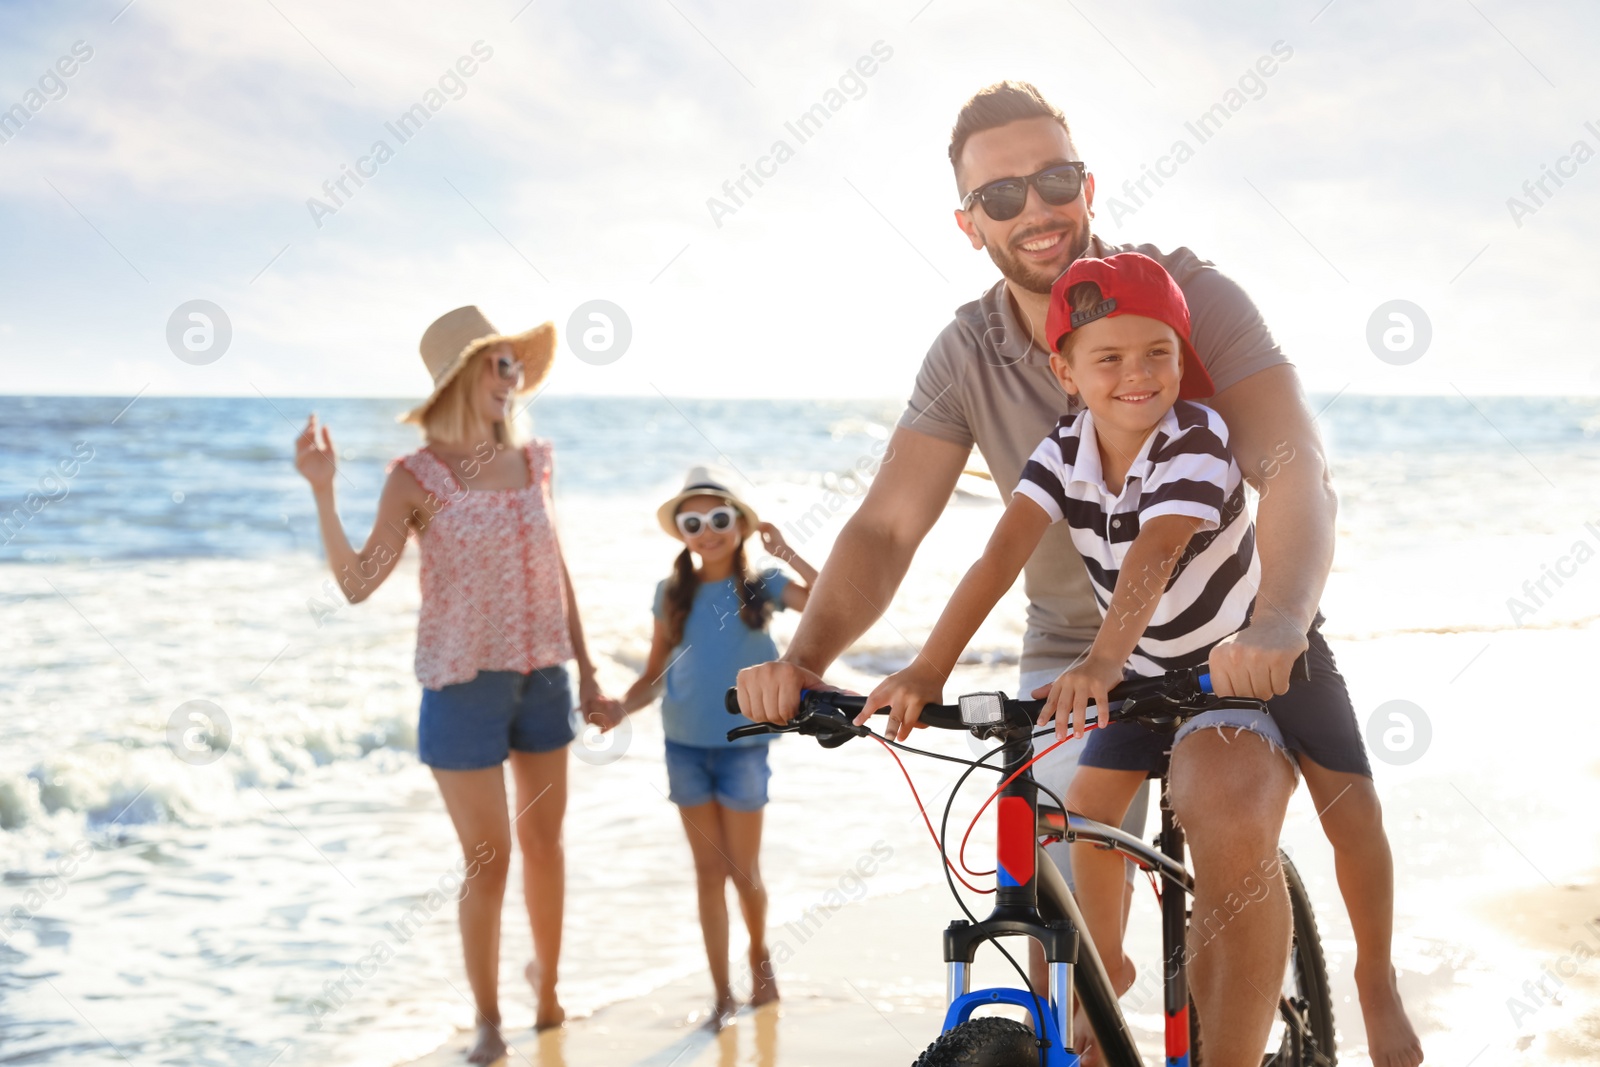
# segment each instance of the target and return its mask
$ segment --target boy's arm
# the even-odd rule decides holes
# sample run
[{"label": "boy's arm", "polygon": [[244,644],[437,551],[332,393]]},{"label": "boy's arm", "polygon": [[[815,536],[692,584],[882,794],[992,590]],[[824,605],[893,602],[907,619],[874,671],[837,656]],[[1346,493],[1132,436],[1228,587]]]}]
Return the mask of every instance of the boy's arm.
[{"label": "boy's arm", "polygon": [[910,665],[881,682],[869,696],[857,721],[864,723],[878,707],[890,707],[890,729],[903,739],[915,724],[924,705],[941,700],[943,686],[963,650],[999,600],[1009,590],[1053,520],[1038,503],[1021,493],[1015,493],[978,561],[967,571],[942,613],[921,652]]},{"label": "boy's arm", "polygon": [[1205,520],[1187,515],[1164,514],[1143,522],[1124,559],[1108,610],[1085,660],[1112,665],[1120,673],[1146,629],[1178,560],[1196,532],[1208,525]]},{"label": "boy's arm", "polygon": [[1077,736],[1087,727],[1089,705],[1102,712],[1109,704],[1108,691],[1121,680],[1123,669],[1145,631],[1177,562],[1195,532],[1213,523],[1193,516],[1167,513],[1141,521],[1140,530],[1124,558],[1106,615],[1085,659],[1052,682],[1038,721],[1041,726],[1055,718],[1058,737]]}]

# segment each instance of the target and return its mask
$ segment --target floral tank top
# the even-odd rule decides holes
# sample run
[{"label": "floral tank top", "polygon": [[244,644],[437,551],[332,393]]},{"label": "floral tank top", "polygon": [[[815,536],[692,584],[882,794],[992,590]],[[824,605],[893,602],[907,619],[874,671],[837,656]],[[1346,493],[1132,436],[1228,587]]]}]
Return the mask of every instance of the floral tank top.
[{"label": "floral tank top", "polygon": [[481,670],[506,670],[524,673],[562,663],[574,655],[569,636],[565,591],[551,508],[552,443],[536,439],[524,447],[530,478],[525,489],[468,490],[448,465],[425,447],[392,462],[389,469],[402,464],[428,494],[429,523],[419,541],[421,599],[415,660],[416,677],[425,688],[434,689],[471,680]]}]

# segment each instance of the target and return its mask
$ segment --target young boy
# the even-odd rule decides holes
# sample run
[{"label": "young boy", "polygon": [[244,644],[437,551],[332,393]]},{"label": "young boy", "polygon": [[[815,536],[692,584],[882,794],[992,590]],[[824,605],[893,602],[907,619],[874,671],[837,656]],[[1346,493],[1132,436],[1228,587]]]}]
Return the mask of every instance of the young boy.
[{"label": "young boy", "polygon": [[[1077,260],[1052,288],[1047,334],[1052,372],[1086,410],[1064,416],[1031,457],[982,557],[966,574],[916,660],[875,689],[874,705],[892,702],[891,725],[904,735],[924,703],[939,700],[944,681],[973,634],[1017,576],[1051,522],[1066,520],[1090,578],[1104,620],[1086,657],[1052,683],[1039,723],[1055,720],[1058,738],[1088,730],[1088,707],[1105,708],[1109,689],[1126,676],[1151,676],[1205,662],[1215,642],[1245,626],[1253,609],[1260,571],[1241,473],[1228,448],[1226,427],[1216,412],[1187,398],[1209,396],[1211,383],[1189,342],[1189,315],[1181,290],[1156,262],[1135,252]],[[1093,729],[1065,799],[1074,812],[1116,826],[1145,777],[1161,768],[1172,747],[1196,729],[1247,730],[1264,738],[1297,768],[1296,757],[1342,772],[1370,775],[1348,698],[1316,625],[1310,635],[1313,677],[1270,703],[1271,714],[1227,709],[1193,718],[1174,736],[1130,722]],[[1358,937],[1357,977],[1375,1062],[1387,1067],[1416,1067],[1422,1052],[1395,991],[1388,950],[1392,917],[1392,867],[1376,804],[1354,833],[1331,834],[1347,899],[1353,883],[1363,884]],[[1134,969],[1122,952],[1124,861],[1116,853],[1076,844],[1071,851],[1076,893],[1086,924],[1120,994],[1132,985]],[[1319,811],[1338,798],[1318,796],[1326,772],[1310,780]],[[1380,879],[1388,889],[1374,898],[1369,887]]]}]

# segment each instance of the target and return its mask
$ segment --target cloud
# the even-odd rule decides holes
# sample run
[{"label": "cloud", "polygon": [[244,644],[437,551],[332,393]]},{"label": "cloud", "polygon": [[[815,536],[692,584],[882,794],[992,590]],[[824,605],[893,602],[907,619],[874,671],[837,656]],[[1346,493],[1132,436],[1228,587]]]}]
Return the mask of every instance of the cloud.
[{"label": "cloud", "polygon": [[[403,394],[417,388],[415,340],[434,314],[473,301],[507,324],[564,319],[585,299],[615,299],[635,318],[635,352],[607,369],[565,361],[554,387],[609,392],[903,395],[922,354],[954,308],[994,282],[993,267],[956,233],[945,143],[956,108],[975,88],[1004,76],[1032,79],[1066,110],[1105,197],[1140,174],[1280,39],[1295,53],[1180,172],[1119,226],[1096,219],[1106,238],[1191,246],[1243,281],[1308,380],[1319,387],[1447,388],[1464,374],[1489,389],[1518,386],[1499,355],[1525,331],[1550,340],[1557,366],[1588,367],[1555,340],[1583,328],[1579,309],[1600,278],[1592,256],[1600,164],[1582,171],[1519,230],[1504,201],[1583,132],[1586,65],[1579,44],[1596,17],[1534,8],[1516,14],[1414,5],[1386,9],[1377,27],[1350,7],[1252,5],[1205,14],[1181,7],[1019,4],[997,23],[983,5],[952,0],[867,12],[841,1],[780,9],[698,2],[493,3],[320,6],[277,0],[234,7],[138,3],[113,24],[39,7],[0,51],[4,70],[39,71],[80,38],[96,56],[0,155],[0,223],[15,243],[0,272],[12,333],[0,333],[0,365],[13,389],[82,390],[87,382],[37,358],[72,321],[74,342],[105,365],[94,386],[129,393],[153,380],[178,391]],[[865,88],[719,228],[706,206],[879,40],[894,51]],[[494,55],[390,160],[317,225],[307,207],[480,39]],[[220,302],[235,320],[236,353],[208,367],[166,366],[162,328],[173,307],[196,296]],[[1403,369],[1379,364],[1364,350],[1364,318],[1380,301],[1413,298],[1435,315],[1437,355]],[[1516,294],[1520,317],[1498,312],[1495,294]]]}]

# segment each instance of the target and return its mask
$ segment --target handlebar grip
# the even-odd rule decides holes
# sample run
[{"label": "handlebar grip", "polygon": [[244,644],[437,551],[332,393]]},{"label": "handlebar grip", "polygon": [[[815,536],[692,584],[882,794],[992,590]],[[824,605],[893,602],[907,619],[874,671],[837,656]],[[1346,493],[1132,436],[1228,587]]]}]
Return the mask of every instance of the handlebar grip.
[{"label": "handlebar grip", "polygon": [[729,714],[738,715],[742,714],[738,698],[738,692],[736,687],[731,687],[726,690],[725,694],[724,703],[725,709]]},{"label": "handlebar grip", "polygon": [[[1291,668],[1291,681],[1308,681],[1310,677],[1309,650],[1299,655]],[[1197,675],[1196,681],[1202,692],[1210,695],[1213,691],[1209,670],[1205,670]]]}]

